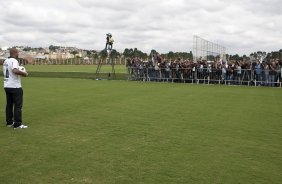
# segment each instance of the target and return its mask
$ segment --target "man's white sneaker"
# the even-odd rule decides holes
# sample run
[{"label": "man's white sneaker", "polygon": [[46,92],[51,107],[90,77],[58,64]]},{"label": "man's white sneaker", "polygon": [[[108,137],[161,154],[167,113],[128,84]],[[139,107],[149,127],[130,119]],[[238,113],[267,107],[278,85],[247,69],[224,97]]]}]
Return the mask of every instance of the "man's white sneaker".
[{"label": "man's white sneaker", "polygon": [[19,126],[14,128],[15,129],[24,129],[28,128],[28,126],[22,125]]}]

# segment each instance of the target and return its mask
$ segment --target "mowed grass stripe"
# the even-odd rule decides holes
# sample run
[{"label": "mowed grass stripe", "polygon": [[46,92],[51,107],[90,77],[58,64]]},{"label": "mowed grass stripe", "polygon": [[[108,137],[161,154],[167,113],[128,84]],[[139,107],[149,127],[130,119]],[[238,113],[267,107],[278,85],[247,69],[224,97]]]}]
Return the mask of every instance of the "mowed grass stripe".
[{"label": "mowed grass stripe", "polygon": [[31,127],[26,130],[14,130],[8,129],[4,126],[5,116],[5,96],[3,90],[0,97],[1,107],[0,150],[0,181],[7,183],[279,183],[281,179],[282,162],[281,153],[282,131],[280,111],[282,95],[280,89],[219,86],[209,86],[163,83],[145,83],[122,81],[101,81],[74,79],[24,78],[23,82],[24,88],[24,99],[23,118]]},{"label": "mowed grass stripe", "polygon": [[[34,72],[78,72],[95,73],[98,65],[30,65],[30,64],[25,66],[27,70],[27,71]],[[126,69],[125,65],[115,65],[114,68],[116,73],[126,73]],[[112,66],[107,64],[103,64],[101,67],[100,72],[111,72],[112,70]]]}]

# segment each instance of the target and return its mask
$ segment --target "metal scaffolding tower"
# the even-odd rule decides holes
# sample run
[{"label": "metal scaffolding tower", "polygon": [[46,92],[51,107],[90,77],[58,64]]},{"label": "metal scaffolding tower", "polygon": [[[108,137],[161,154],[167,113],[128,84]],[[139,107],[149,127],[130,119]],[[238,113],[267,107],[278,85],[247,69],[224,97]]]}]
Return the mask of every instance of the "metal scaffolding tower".
[{"label": "metal scaffolding tower", "polygon": [[199,60],[215,60],[215,58],[223,60],[226,60],[226,49],[225,47],[220,45],[206,40],[200,37],[195,35],[193,38],[193,61],[196,62]]}]

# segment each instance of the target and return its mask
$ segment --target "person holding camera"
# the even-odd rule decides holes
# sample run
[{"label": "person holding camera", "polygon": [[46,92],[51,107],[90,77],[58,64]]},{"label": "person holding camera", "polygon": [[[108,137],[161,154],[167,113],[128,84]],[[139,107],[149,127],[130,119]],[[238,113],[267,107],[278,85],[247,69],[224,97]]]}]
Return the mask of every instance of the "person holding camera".
[{"label": "person holding camera", "polygon": [[105,49],[110,50],[112,50],[112,48],[114,40],[111,34],[109,33],[108,32],[106,39],[106,45]]}]

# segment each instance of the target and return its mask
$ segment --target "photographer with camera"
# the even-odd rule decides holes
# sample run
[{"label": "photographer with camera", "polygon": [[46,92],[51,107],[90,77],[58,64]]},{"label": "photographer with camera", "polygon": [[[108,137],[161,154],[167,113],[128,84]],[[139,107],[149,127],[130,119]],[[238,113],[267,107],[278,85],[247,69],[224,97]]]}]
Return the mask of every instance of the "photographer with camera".
[{"label": "photographer with camera", "polygon": [[112,50],[112,48],[114,40],[111,34],[112,33],[107,33],[109,34],[105,34],[107,35],[106,40],[106,45],[105,49],[110,50]]}]

